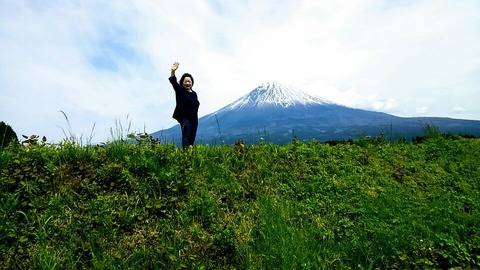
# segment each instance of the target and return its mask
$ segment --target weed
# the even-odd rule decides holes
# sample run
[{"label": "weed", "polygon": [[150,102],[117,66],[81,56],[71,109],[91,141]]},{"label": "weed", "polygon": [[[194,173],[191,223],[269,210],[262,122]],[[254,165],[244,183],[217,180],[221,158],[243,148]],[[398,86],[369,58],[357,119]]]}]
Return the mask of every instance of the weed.
[{"label": "weed", "polygon": [[440,137],[435,128],[426,130],[424,143],[386,141],[382,135],[373,138],[361,137],[356,141],[323,144],[313,141],[308,143],[294,139],[290,144],[281,146],[272,144],[247,145],[241,140],[235,145],[195,146],[184,152],[173,144],[162,144],[145,133],[133,134],[118,123],[113,141],[94,146],[84,145],[76,139],[50,144],[36,136],[25,138],[24,144],[12,144],[0,150],[0,269],[89,269],[94,268],[117,269],[320,269],[327,268],[432,269],[461,267],[474,269],[480,267],[478,221],[480,217],[480,170],[480,141],[456,136]]}]

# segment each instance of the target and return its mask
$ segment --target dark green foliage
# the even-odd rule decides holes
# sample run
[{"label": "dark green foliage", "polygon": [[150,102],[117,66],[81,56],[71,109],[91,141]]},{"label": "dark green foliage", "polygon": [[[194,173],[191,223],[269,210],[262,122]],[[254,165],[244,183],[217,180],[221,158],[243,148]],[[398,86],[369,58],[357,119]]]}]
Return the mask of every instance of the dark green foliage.
[{"label": "dark green foliage", "polygon": [[11,126],[7,124],[2,121],[0,121],[0,148],[3,148],[7,146],[11,143],[14,142],[18,142],[18,139],[16,134],[13,130]]},{"label": "dark green foliage", "polygon": [[172,144],[160,144],[148,136],[138,137],[134,144],[120,141],[94,146],[83,146],[67,141],[56,146],[35,140],[25,144],[0,149],[0,268],[5,269],[335,269],[444,269],[459,267],[476,269],[480,267],[480,140],[439,136],[431,129],[422,143],[384,141],[381,135],[374,138],[361,138],[355,142],[327,143],[292,141],[290,145],[280,146],[268,144],[250,145],[240,142],[233,146],[196,146],[183,151]]}]

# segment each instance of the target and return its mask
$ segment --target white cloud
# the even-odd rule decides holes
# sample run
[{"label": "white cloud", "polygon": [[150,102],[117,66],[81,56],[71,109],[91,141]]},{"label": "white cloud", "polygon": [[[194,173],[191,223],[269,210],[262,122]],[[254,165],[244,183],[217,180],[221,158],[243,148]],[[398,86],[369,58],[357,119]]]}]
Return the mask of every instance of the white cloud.
[{"label": "white cloud", "polygon": [[420,106],[422,107],[417,107],[415,110],[418,115],[423,115],[429,111],[429,107],[427,106]]},{"label": "white cloud", "polygon": [[455,107],[453,110],[454,113],[457,114],[462,114],[468,111],[468,110],[462,107]]}]

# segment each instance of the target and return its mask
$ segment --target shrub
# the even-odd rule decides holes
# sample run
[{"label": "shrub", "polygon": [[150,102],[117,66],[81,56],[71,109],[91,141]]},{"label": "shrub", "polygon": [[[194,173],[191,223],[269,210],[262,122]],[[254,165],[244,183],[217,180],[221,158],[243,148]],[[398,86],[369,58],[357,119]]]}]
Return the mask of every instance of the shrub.
[{"label": "shrub", "polygon": [[18,142],[18,139],[16,134],[13,130],[11,126],[1,121],[0,124],[0,148],[3,148],[7,146],[11,143],[14,142]]}]

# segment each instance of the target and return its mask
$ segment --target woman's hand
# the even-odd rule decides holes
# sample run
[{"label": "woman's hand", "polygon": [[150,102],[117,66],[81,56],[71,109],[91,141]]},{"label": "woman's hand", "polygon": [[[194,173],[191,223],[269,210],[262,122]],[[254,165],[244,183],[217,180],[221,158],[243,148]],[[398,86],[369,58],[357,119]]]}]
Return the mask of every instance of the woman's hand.
[{"label": "woman's hand", "polygon": [[178,68],[179,64],[178,62],[174,62],[171,69],[171,77],[174,77],[175,76],[175,72]]},{"label": "woman's hand", "polygon": [[178,68],[179,64],[180,63],[177,62],[173,63],[172,67],[172,71],[176,71]]}]

